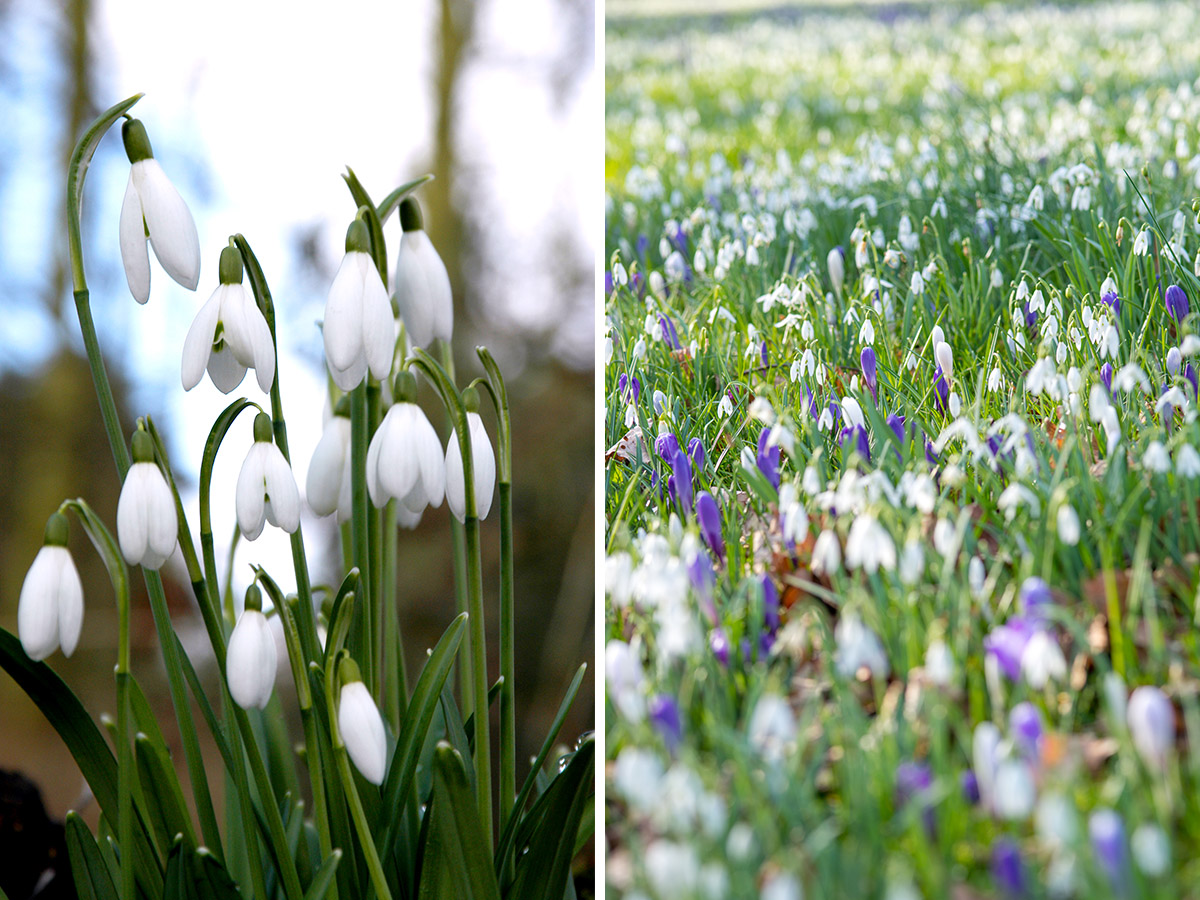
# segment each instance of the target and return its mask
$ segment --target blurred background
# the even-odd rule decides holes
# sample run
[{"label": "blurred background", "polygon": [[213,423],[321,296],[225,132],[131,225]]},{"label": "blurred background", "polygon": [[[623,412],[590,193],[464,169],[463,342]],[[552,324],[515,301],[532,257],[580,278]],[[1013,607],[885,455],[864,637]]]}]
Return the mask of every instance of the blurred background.
[{"label": "blurred background", "polygon": [[[456,360],[460,385],[482,373],[472,348],[487,343],[508,381],[514,432],[518,757],[535,754],[574,670],[587,661],[590,673],[562,735],[568,742],[593,725],[594,493],[594,257],[600,216],[598,184],[600,107],[594,56],[594,0],[420,0],[405,4],[349,0],[336,7],[309,1],[282,4],[226,0],[184,5],[138,0],[0,0],[0,313],[0,625],[15,633],[18,595],[48,516],[64,498],[83,496],[113,528],[119,488],[88,371],[71,296],[65,221],[65,167],[76,139],[99,112],[135,92],[147,92],[132,112],[145,122],[156,156],[193,210],[201,238],[202,274],[195,294],[182,289],[153,262],[150,303],[140,308],[127,292],[116,227],[129,169],[116,128],[102,141],[89,172],[83,203],[84,257],[100,341],[128,434],[137,416],[151,414],[166,437],[194,530],[198,520],[194,488],[205,438],[216,415],[237,395],[262,400],[252,375],[227,398],[206,379],[186,396],[180,384],[180,350],[191,319],[217,285],[217,256],[231,233],[243,232],[262,263],[277,306],[281,385],[295,472],[302,491],[309,460],[321,432],[325,377],[319,321],[355,207],[340,175],[349,164],[377,201],[403,181],[431,171],[437,178],[417,192],[431,239],[445,260],[454,287]],[[399,538],[399,595],[407,658],[413,671],[455,613],[447,510],[444,505]],[[54,819],[78,802],[84,785],[69,754],[36,707],[0,672],[0,769],[18,769],[39,785]],[[74,656],[49,659],[96,718],[113,711],[116,619],[109,579],[75,522],[70,545],[85,585],[85,629]],[[135,572],[135,674],[156,703],[182,761],[143,583]],[[214,473],[214,530],[223,571],[234,526],[233,485],[251,435],[248,415],[228,435]],[[198,670],[216,678],[179,554],[164,569],[175,624]],[[261,540],[238,547],[232,566],[238,602],[254,562],[264,564],[286,590],[295,588],[286,536],[269,527]],[[307,516],[302,523],[316,582],[340,580],[335,524]],[[483,522],[485,602],[496,613],[498,520]],[[395,216],[385,232],[393,264],[400,231]],[[430,391],[421,401],[446,438]],[[485,402],[484,420],[494,441],[495,420]],[[491,620],[492,678],[499,671]]]}]

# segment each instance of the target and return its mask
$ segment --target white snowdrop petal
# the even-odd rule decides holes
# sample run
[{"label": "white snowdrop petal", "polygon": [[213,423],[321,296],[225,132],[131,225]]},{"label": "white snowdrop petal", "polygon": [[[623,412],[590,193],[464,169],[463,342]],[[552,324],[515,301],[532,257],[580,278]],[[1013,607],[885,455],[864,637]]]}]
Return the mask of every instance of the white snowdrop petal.
[{"label": "white snowdrop petal", "polygon": [[220,284],[217,290],[221,297],[221,321],[223,325],[224,339],[239,363],[246,367],[252,366],[254,362],[253,349],[249,333],[248,317],[251,311],[247,306],[251,307],[254,313],[258,312],[242,283]]},{"label": "white snowdrop petal", "polygon": [[362,340],[369,370],[376,379],[384,382],[390,373],[395,344],[395,325],[387,292],[376,268],[372,265],[364,275],[364,282],[362,323],[363,331]]},{"label": "white snowdrop petal", "polygon": [[243,380],[247,370],[237,359],[228,344],[223,344],[220,349],[212,352],[208,360],[207,370],[214,385],[223,393],[227,394],[234,390]]},{"label": "white snowdrop petal", "polygon": [[244,709],[265,708],[273,691],[277,662],[277,649],[269,622],[261,611],[250,609],[242,613],[229,639],[226,660],[226,671],[228,687],[235,702]]},{"label": "white snowdrop petal", "polygon": [[151,245],[162,267],[177,283],[190,290],[195,290],[198,284],[200,268],[200,250],[197,229],[188,207],[157,161],[151,157],[133,164],[131,174],[140,198]]},{"label": "white snowdrop petal", "polygon": [[[306,496],[309,506],[317,516],[327,516],[336,511],[346,458],[346,440],[349,434],[349,421],[343,416],[334,416],[326,426],[312,456],[306,478]],[[368,454],[368,473],[370,473],[370,454]]]},{"label": "white snowdrop petal", "polygon": [[436,508],[441,505],[445,491],[446,481],[445,462],[435,430],[422,411],[419,411],[419,420],[416,424],[416,452],[427,503]]},{"label": "white snowdrop petal", "polygon": [[468,417],[471,425],[472,449],[477,518],[481,520],[485,519],[490,509],[494,492],[496,476],[495,457],[486,430],[478,414],[469,413]]},{"label": "white snowdrop petal", "polygon": [[298,488],[292,470],[276,445],[260,442],[265,449],[264,476],[266,497],[271,501],[269,510],[272,523],[289,533],[294,533],[299,526],[300,508]]},{"label": "white snowdrop petal", "polygon": [[323,331],[326,356],[332,369],[345,371],[356,365],[362,356],[363,315],[362,298],[363,279],[360,258],[370,261],[366,253],[350,252],[345,255],[330,288],[325,309]]},{"label": "white snowdrop petal", "polygon": [[343,686],[340,695],[338,713],[338,727],[349,756],[363,777],[375,785],[382,785],[386,772],[386,737],[381,717],[364,684],[360,680]]},{"label": "white snowdrop petal", "polygon": [[251,313],[247,316],[248,332],[252,350],[252,362],[260,389],[265,393],[269,393],[273,384],[275,371],[276,359],[275,348],[267,322],[248,293],[246,299]]},{"label": "white snowdrop petal", "polygon": [[131,168],[130,176],[122,204],[119,222],[119,243],[128,286],[137,303],[145,304],[149,298],[150,282],[149,256],[141,203]]},{"label": "white snowdrop petal", "polygon": [[143,477],[142,463],[136,463],[129,469],[119,497],[117,513],[117,523],[118,541],[124,559],[130,566],[139,564],[145,556],[148,542],[148,523],[144,512],[146,499],[145,494],[146,485]]},{"label": "white snowdrop petal", "polygon": [[220,314],[220,293],[219,288],[199,310],[188,331],[183,345],[181,375],[183,388],[188,392],[199,383],[209,362],[215,332]]},{"label": "white snowdrop petal", "polygon": [[145,512],[147,520],[147,557],[143,562],[144,566],[154,569],[160,568],[174,551],[178,537],[178,522],[173,495],[161,471],[153,463],[146,463],[150,467],[146,476],[145,503]]},{"label": "white snowdrop petal", "polygon": [[76,647],[81,634],[84,608],[82,583],[72,558],[66,548],[60,546],[62,561],[57,569],[58,639],[63,655],[70,658]]},{"label": "white snowdrop petal", "polygon": [[265,480],[264,467],[266,443],[255,442],[248,453],[240,470],[235,493],[235,503],[238,525],[244,537],[252,542],[261,534],[265,524]]},{"label": "white snowdrop petal", "polygon": [[407,403],[400,403],[393,406],[379,429],[380,453],[377,474],[382,494],[392,498],[402,498],[409,494],[419,477],[418,462],[414,455],[411,437],[411,411],[415,406]]},{"label": "white snowdrop petal", "polygon": [[62,555],[68,553],[64,547],[42,546],[26,574],[19,597],[18,606],[18,634],[24,650],[31,659],[42,660],[50,656],[59,645],[59,603],[54,595],[58,582],[58,568],[63,564]]},{"label": "white snowdrop petal", "polygon": [[463,465],[455,428],[451,433],[447,444],[445,458],[445,496],[447,504],[452,514],[461,522],[465,520],[465,490]]}]

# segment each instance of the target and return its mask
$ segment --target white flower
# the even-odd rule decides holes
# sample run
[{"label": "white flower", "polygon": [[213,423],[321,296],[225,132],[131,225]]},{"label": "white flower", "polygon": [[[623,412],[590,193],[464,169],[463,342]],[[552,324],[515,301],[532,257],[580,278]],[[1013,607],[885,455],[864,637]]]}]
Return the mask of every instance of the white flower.
[{"label": "white flower", "polygon": [[935,357],[948,381],[953,375],[953,354],[949,345],[944,340],[938,342],[935,346]]},{"label": "white flower", "polygon": [[851,569],[861,568],[869,574],[874,574],[881,566],[886,572],[894,569],[897,561],[895,547],[890,534],[874,517],[868,514],[856,516],[847,539],[846,552],[846,566]]},{"label": "white flower", "polygon": [[[451,339],[453,323],[453,305],[450,281],[443,261],[424,230],[419,208],[415,200],[408,198],[401,202],[400,215],[403,231],[395,273],[394,289],[401,318],[405,325],[410,340],[414,346],[427,347],[436,337],[447,341]],[[623,266],[619,271],[624,275]]]},{"label": "white flower", "polygon": [[1170,701],[1162,690],[1152,685],[1137,687],[1130,695],[1126,711],[1126,718],[1133,743],[1146,764],[1161,771],[1165,767],[1168,756],[1173,751],[1176,731],[1175,712]]},{"label": "white flower", "polygon": [[618,711],[628,720],[635,723],[643,720],[645,713],[645,680],[638,650],[635,646],[613,638],[605,646],[605,674],[609,695]]},{"label": "white flower", "polygon": [[906,543],[901,553],[899,561],[899,576],[902,583],[910,586],[916,584],[924,569],[924,555],[921,543],[914,538],[910,538]]},{"label": "white flower", "polygon": [[786,699],[775,694],[765,693],[758,700],[750,720],[748,732],[749,743],[768,761],[780,761],[796,738],[797,725],[794,713]]},{"label": "white flower", "polygon": [[[489,438],[479,415],[473,412],[467,412],[473,467],[476,515],[479,520],[485,519],[490,509],[496,478],[495,460]],[[453,515],[460,521],[465,521],[465,487],[463,465],[456,430],[451,431],[445,454],[445,494],[447,503]]]},{"label": "white flower", "polygon": [[306,476],[306,494],[308,505],[317,516],[326,517],[337,510],[339,523],[347,521],[352,517],[352,470],[349,464],[351,453],[351,422],[347,416],[335,413],[326,424],[321,437],[313,453]]},{"label": "white flower", "polygon": [[381,716],[366,687],[361,680],[354,680],[344,684],[341,690],[338,707],[338,728],[350,758],[363,777],[373,784],[382,785],[386,773],[387,759],[386,736]]},{"label": "white flower", "polygon": [[1165,473],[1170,471],[1170,458],[1165,448],[1161,442],[1155,440],[1148,445],[1143,455],[1142,461],[1143,467],[1149,471],[1159,473]]},{"label": "white flower", "polygon": [[1035,690],[1041,690],[1048,681],[1062,682],[1066,679],[1067,673],[1066,661],[1057,642],[1047,631],[1038,629],[1030,638],[1021,656],[1020,665],[1022,674],[1027,684]]},{"label": "white flower", "polygon": [[386,289],[367,248],[366,226],[357,218],[349,227],[346,240],[346,253],[330,288],[325,309],[323,329],[325,353],[332,377],[340,389],[348,392],[360,384],[368,370],[376,379],[385,380],[390,371],[395,345],[395,325]]},{"label": "white flower", "polygon": [[1078,542],[1080,535],[1080,525],[1078,517],[1073,507],[1068,503],[1063,503],[1058,509],[1056,516],[1056,525],[1059,538],[1066,544],[1074,547]]},{"label": "white flower", "polygon": [[1191,444],[1182,444],[1176,452],[1175,463],[1176,469],[1180,476],[1192,479],[1200,476],[1200,455]]},{"label": "white flower", "polygon": [[129,289],[138,302],[144,304],[149,299],[150,281],[149,255],[146,245],[148,240],[164,270],[178,283],[189,290],[195,290],[198,284],[200,267],[200,251],[197,229],[188,207],[153,156],[143,124],[135,119],[128,119],[123,126],[123,139],[132,165],[119,219],[119,241]]},{"label": "white flower", "polygon": [[824,530],[818,537],[815,542],[812,554],[812,570],[819,574],[831,574],[837,571],[841,565],[841,550],[836,534],[829,530]]},{"label": "white flower", "polygon": [[239,617],[229,639],[226,658],[226,678],[231,696],[242,709],[265,708],[273,692],[277,662],[277,647],[268,620],[261,610],[252,607],[248,599],[247,607]]},{"label": "white flower", "polygon": [[299,526],[300,509],[298,489],[291,469],[278,447],[272,442],[271,418],[263,412],[256,417],[254,429],[255,441],[242,464],[236,487],[235,503],[238,525],[245,539],[252,541],[259,537],[267,521],[289,533],[294,533]]},{"label": "white flower", "polygon": [[865,667],[874,675],[885,676],[889,673],[890,667],[886,653],[877,635],[854,615],[847,612],[841,616],[835,629],[836,650],[835,655],[835,668],[840,675],[847,678],[853,676],[860,668]]},{"label": "white flower", "polygon": [[1133,859],[1140,870],[1149,877],[1157,877],[1166,873],[1171,861],[1170,840],[1161,827],[1153,823],[1144,823],[1135,829],[1130,840]]},{"label": "white flower", "polygon": [[275,349],[267,322],[242,280],[242,264],[238,251],[230,246],[222,250],[220,263],[221,283],[197,314],[188,332],[183,346],[181,375],[183,388],[189,391],[199,383],[206,368],[215,386],[224,393],[229,393],[241,383],[248,368],[254,368],[260,389],[267,394],[273,384],[275,365]]},{"label": "white flower", "polygon": [[43,660],[61,646],[64,656],[69,657],[77,645],[82,628],[83,608],[83,589],[77,569],[67,548],[67,522],[64,516],[56,512],[47,524],[45,541],[25,576],[18,602],[18,633],[25,652],[32,660]]},{"label": "white flower", "polygon": [[934,640],[929,646],[926,653],[924,667],[925,673],[930,680],[941,687],[948,687],[955,678],[956,666],[953,655],[943,640]]},{"label": "white flower", "polygon": [[371,440],[366,459],[367,484],[372,502],[377,506],[384,506],[388,499],[395,498],[412,513],[421,513],[428,504],[438,508],[441,504],[446,484],[445,465],[441,445],[435,430],[419,406],[414,403],[401,401],[394,404],[389,410]]},{"label": "white flower", "polygon": [[1135,238],[1133,246],[1133,253],[1138,256],[1145,256],[1148,251],[1148,244],[1149,242],[1147,229],[1143,227],[1139,232]]},{"label": "white flower", "polygon": [[150,437],[143,430],[135,433],[133,453],[134,462],[128,471],[120,495],[117,512],[118,538],[122,554],[129,565],[139,564],[149,569],[159,569],[175,549],[178,529],[174,497],[160,469],[153,461],[153,449]]},{"label": "white flower", "polygon": [[830,279],[836,294],[841,295],[845,272],[844,253],[841,247],[835,247],[827,254],[827,267]]},{"label": "white flower", "polygon": [[1000,818],[1011,820],[1026,820],[1033,812],[1037,797],[1033,774],[1028,763],[1022,759],[1010,758],[999,763],[996,768],[994,779],[994,810]]}]

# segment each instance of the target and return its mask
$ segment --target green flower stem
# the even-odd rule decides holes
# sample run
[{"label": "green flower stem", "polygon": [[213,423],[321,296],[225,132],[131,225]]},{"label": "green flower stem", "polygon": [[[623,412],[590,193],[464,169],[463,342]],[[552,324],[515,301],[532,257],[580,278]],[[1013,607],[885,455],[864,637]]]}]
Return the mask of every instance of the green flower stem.
[{"label": "green flower stem", "polygon": [[[104,425],[119,477],[123,481],[130,464],[130,457],[101,353],[90,309],[90,299],[83,263],[80,214],[80,205],[87,167],[101,138],[110,126],[141,98],[138,94],[109,109],[89,127],[74,149],[68,169],[67,190],[69,253],[77,314]],[[165,638],[174,636],[161,579],[157,572],[143,570],[157,632],[161,643],[173,705],[182,740],[194,798],[205,842],[220,854],[220,836],[194,723],[182,678],[174,641]]]},{"label": "green flower stem", "polygon": [[351,422],[353,563],[362,575],[358,588],[359,601],[355,606],[348,644],[351,656],[359,663],[364,682],[374,697],[375,672],[370,631],[371,578],[369,538],[369,504],[366,482],[366,459],[369,437],[367,387],[365,381],[351,392]]},{"label": "green flower stem", "polygon": [[497,364],[485,346],[475,348],[489,378],[481,383],[486,386],[495,406],[498,426],[497,438],[499,462],[500,566],[499,602],[500,608],[500,663],[502,682],[500,697],[500,830],[504,828],[513,807],[516,795],[515,652],[514,567],[512,504],[511,422],[505,382]]},{"label": "green flower stem", "polygon": [[[374,508],[368,498],[368,545],[370,569],[369,574],[371,583],[370,596],[374,601],[371,605],[366,618],[374,679],[372,695],[378,705],[382,706],[386,682],[393,680],[382,666],[384,643],[383,621],[384,613],[381,599],[383,595],[383,510]],[[377,431],[381,417],[381,390],[378,384],[371,383],[368,375],[367,399],[368,417],[368,447],[370,437]],[[365,460],[364,456],[364,481],[365,477]]]},{"label": "green flower stem", "polygon": [[464,487],[464,521],[467,600],[469,616],[471,687],[472,702],[470,708],[475,714],[475,771],[480,821],[489,839],[493,839],[492,824],[490,727],[487,698],[488,691],[486,634],[482,595],[479,524],[476,507],[471,441],[467,412],[451,379],[428,353],[417,349],[414,361],[434,384],[454,422],[463,465]]},{"label": "green flower stem", "polygon": [[399,621],[397,573],[397,500],[391,499],[384,510],[383,535],[383,590],[382,595],[384,643],[383,656],[385,671],[396,675],[385,679],[384,711],[393,729],[398,733],[407,709],[408,692],[405,657]]},{"label": "green flower stem", "polygon": [[[251,823],[257,822],[260,832],[262,829],[262,821],[255,813],[245,765],[247,755],[238,730],[234,729],[230,734],[232,771],[244,834],[251,828]],[[247,852],[249,873],[255,896],[264,897],[268,896],[265,885],[264,870],[259,844],[257,840],[244,840]],[[226,721],[239,710],[228,691],[224,673],[224,653],[219,657],[222,666],[223,704]]]}]

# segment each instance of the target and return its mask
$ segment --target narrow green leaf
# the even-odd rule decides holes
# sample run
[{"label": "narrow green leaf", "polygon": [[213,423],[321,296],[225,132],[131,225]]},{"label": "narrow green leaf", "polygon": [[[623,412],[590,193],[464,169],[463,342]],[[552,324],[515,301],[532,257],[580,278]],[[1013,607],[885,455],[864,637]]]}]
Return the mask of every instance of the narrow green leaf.
[{"label": "narrow green leaf", "polygon": [[476,811],[476,799],[470,785],[463,757],[447,743],[441,743],[435,752],[433,790],[428,814],[430,821],[423,861],[418,897],[422,900],[499,900],[500,894],[488,851],[490,845]]},{"label": "narrow green leaf", "polygon": [[192,877],[188,870],[187,859],[188,853],[181,834],[174,842],[168,857],[163,889],[163,900],[199,900],[195,885]]},{"label": "narrow green leaf", "polygon": [[243,900],[237,885],[211,851],[204,846],[190,853],[191,866],[198,900]]},{"label": "narrow green leaf", "polygon": [[328,857],[314,876],[305,895],[305,900],[321,900],[325,897],[334,878],[338,864],[342,856],[342,850],[334,850],[332,854]]},{"label": "narrow green leaf", "polygon": [[401,185],[385,197],[376,208],[377,215],[381,223],[385,224],[392,214],[399,206],[401,201],[419,187],[435,178],[434,174],[427,174]]},{"label": "narrow green leaf", "polygon": [[594,790],[594,741],[588,740],[582,745],[564,771],[555,778],[539,803],[544,806],[544,811],[528,839],[527,853],[518,845],[516,877],[509,895],[522,900],[561,900],[568,879],[581,819],[587,809]]},{"label": "narrow green leaf", "polygon": [[118,900],[118,896],[109,871],[104,861],[94,838],[77,813],[72,811],[67,814],[65,825],[65,834],[72,875],[80,900]]},{"label": "narrow green leaf", "polygon": [[[463,724],[463,729],[466,736],[471,753],[473,754],[474,750],[474,713],[471,713]],[[489,711],[495,703],[500,695],[503,685],[503,679],[499,678],[488,691],[487,704]]]},{"label": "narrow green leaf", "polygon": [[182,835],[189,849],[196,847],[196,840],[174,769],[164,746],[155,744],[145,733],[139,733],[135,738],[136,771],[143,790],[146,817],[159,834],[162,846],[169,846],[176,836]]}]

